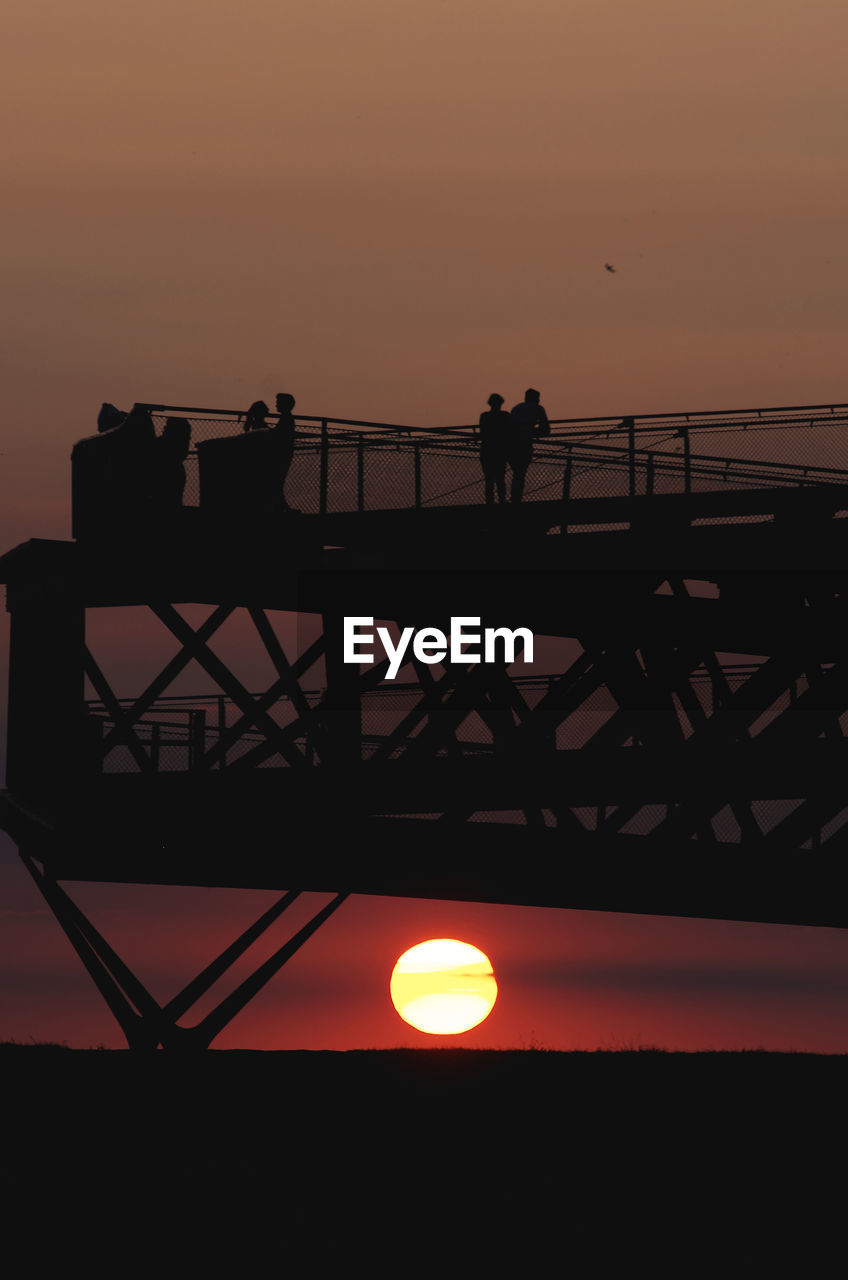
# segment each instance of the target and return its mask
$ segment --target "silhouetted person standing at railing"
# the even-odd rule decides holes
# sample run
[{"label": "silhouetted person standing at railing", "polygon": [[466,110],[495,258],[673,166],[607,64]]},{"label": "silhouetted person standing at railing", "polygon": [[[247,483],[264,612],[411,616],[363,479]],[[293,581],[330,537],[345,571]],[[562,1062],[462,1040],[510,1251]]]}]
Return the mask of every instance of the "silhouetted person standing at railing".
[{"label": "silhouetted person standing at railing", "polygon": [[292,411],[296,402],[294,397],[287,393],[278,393],[276,397],[276,411],[279,416],[278,422],[274,430],[278,437],[280,448],[280,460],[283,488],[282,500],[284,509],[291,510],[285,498],[285,482],[292,459],[294,447],[296,428],[295,420]]},{"label": "silhouetted person standing at railing", "polygon": [[189,450],[191,434],[191,424],[186,418],[170,417],[166,419],[162,435],[155,442],[152,482],[152,496],[154,509],[160,518],[171,519],[181,510],[186,479],[184,462]]},{"label": "silhouetted person standing at railing", "polygon": [[103,444],[108,443],[107,485],[116,527],[137,525],[149,511],[154,482],[155,458],[157,439],[150,411],[137,403],[129,412],[122,423],[106,432]]},{"label": "silhouetted person standing at railing", "polygon": [[479,421],[480,439],[480,461],[484,476],[486,504],[494,504],[496,490],[499,503],[504,503],[506,499],[505,474],[507,441],[512,422],[511,415],[502,408],[505,399],[496,392],[488,397],[489,411],[481,413]]},{"label": "silhouetted person standing at railing", "polygon": [[266,419],[269,412],[267,404],[263,400],[258,400],[251,405],[246,414],[243,426],[244,432],[260,429],[267,427]]},{"label": "silhouetted person standing at railing", "polygon": [[534,437],[547,436],[551,429],[545,409],[540,403],[540,393],[531,387],[525,393],[524,400],[513,407],[510,414],[511,422],[507,442],[506,458],[512,472],[510,499],[512,503],[521,502],[523,495],[525,478],[532,456]]}]

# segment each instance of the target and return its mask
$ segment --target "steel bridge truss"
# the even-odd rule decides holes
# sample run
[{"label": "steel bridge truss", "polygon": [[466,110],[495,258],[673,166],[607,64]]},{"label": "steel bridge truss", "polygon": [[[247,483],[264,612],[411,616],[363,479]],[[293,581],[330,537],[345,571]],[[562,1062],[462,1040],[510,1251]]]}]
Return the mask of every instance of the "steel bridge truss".
[{"label": "steel bridge truss", "polygon": [[[4,556],[11,626],[7,792],[0,793],[0,822],[15,839],[26,867],[134,1048],[204,1048],[353,891],[844,925],[842,853],[848,843],[848,558],[847,486],[757,491],[721,508],[730,523],[705,525],[718,499],[693,493],[633,497],[635,479],[622,499],[603,499],[591,519],[628,529],[566,534],[574,506],[528,504],[496,521],[484,510],[353,513],[352,521],[312,516],[237,538],[213,525],[189,527],[168,541],[30,542]],[[74,902],[64,885],[75,880],[270,888],[284,895],[169,1002],[158,1003]],[[421,662],[408,650],[397,681],[388,681],[388,660],[361,667],[342,662],[342,618],[364,613],[399,627],[448,627],[451,615],[480,615],[482,625],[528,626],[536,636],[536,663]],[[176,650],[140,693],[127,698],[87,618],[92,609],[144,608],[170,635]],[[330,902],[193,1027],[181,1021],[302,891],[331,893]],[[271,677],[258,691],[221,630],[238,617]],[[195,702],[177,692],[197,670],[207,686]],[[198,626],[181,611],[183,602],[206,602],[210,613]],[[275,619],[304,617],[296,642]]]},{"label": "steel bridge truss", "polygon": [[[100,771],[153,774],[167,769],[165,743],[171,744],[170,767],[195,773],[279,768],[282,786],[312,795],[312,776],[341,767],[355,770],[370,813],[419,815],[455,825],[476,821],[513,822],[559,828],[582,844],[622,835],[661,846],[692,839],[719,845],[785,849],[843,848],[848,836],[848,807],[843,787],[848,699],[844,598],[838,587],[808,584],[788,607],[784,587],[770,600],[728,581],[721,587],[655,575],[635,576],[624,608],[606,609],[570,634],[565,620],[548,644],[547,674],[529,676],[523,664],[422,663],[408,652],[398,681],[387,681],[387,660],[364,668],[341,665],[337,615],[325,615],[322,634],[297,655],[287,654],[267,611],[254,606],[246,610],[277,675],[265,691],[251,693],[213,649],[211,640],[235,607],[219,606],[194,630],[170,604],[150,607],[180,643],[179,651],[135,700],[119,699],[87,646],[83,664],[98,701],[89,705],[98,729],[95,767]],[[164,692],[194,659],[216,688],[176,720]],[[403,617],[396,626],[433,625],[434,620]],[[217,723],[208,723],[203,704],[217,707]]]}]

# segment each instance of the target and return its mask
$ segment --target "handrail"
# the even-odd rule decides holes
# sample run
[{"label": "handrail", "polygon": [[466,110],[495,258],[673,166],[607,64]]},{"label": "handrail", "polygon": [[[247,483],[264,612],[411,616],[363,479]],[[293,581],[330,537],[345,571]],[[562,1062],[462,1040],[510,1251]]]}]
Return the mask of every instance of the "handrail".
[{"label": "handrail", "polygon": [[[833,422],[837,414],[848,419],[848,403],[841,402],[835,404],[789,405],[755,408],[685,411],[639,414],[622,414],[549,419],[551,426],[579,428],[583,426],[594,431],[601,425],[608,425],[610,432],[621,428],[628,417],[633,419],[637,433],[653,430],[652,424],[665,425],[680,422],[690,430],[715,428],[719,419],[732,419],[740,422],[744,419],[761,422],[778,414],[793,414],[792,418],[766,424],[792,427],[823,425],[827,417],[818,424],[799,420],[811,414],[828,414]],[[407,424],[340,418],[323,415],[294,414],[297,422],[364,428],[374,430],[428,435],[439,434],[454,435],[477,431],[477,423],[424,427]],[[218,409],[139,402],[139,406],[154,413],[215,418],[233,418],[236,424],[244,419],[248,409]],[[277,414],[269,411],[268,418],[278,418]]]},{"label": "handrail", "polygon": [[[317,415],[293,414],[296,423],[313,423],[320,427],[322,424],[355,427],[399,433],[437,434],[441,433],[450,434],[476,428],[476,424],[463,428],[439,427],[424,427],[402,424],[340,418]],[[246,416],[247,410],[214,409],[138,402],[138,407],[147,410],[152,413],[185,416],[193,416],[217,419],[232,418],[239,424]],[[273,412],[268,412],[267,419],[275,419],[280,416]]]},{"label": "handrail", "polygon": [[[693,471],[697,463],[721,464],[724,468],[731,467],[789,471],[848,477],[848,469],[820,466],[816,464],[794,463],[693,453],[690,457]],[[609,445],[582,445],[570,455],[575,459],[590,458],[595,454],[612,455],[601,460],[614,464],[620,459],[624,466],[630,459],[630,451]],[[674,461],[683,466],[685,460],[682,454],[660,449],[636,449],[636,458],[645,459],[650,455],[655,459]],[[548,460],[548,456],[543,452],[545,440],[537,443],[537,458]]]},{"label": "handrail", "polygon": [[[413,695],[424,692],[424,686],[415,681],[403,681],[397,680],[388,685],[377,685],[363,692],[362,697],[366,699]],[[216,705],[223,700],[228,706],[238,706],[227,695],[218,693],[203,694],[161,695],[151,706],[150,710],[161,704],[190,702],[195,706],[203,704]],[[509,679],[517,688],[544,690],[548,688],[551,681],[559,679],[557,673],[545,674],[535,673],[526,675],[512,674]],[[751,674],[760,669],[760,664],[748,661],[719,663],[720,669],[724,674],[736,675]],[[701,663],[690,672],[689,679],[698,682],[709,682],[712,678],[710,671]],[[304,698],[314,697],[318,703],[324,696],[326,689],[318,687],[300,690]],[[86,705],[92,708],[106,708],[100,698],[86,699]],[[136,698],[116,698],[117,705],[129,708],[133,706]],[[831,661],[822,663],[823,670],[830,669],[835,663]],[[282,702],[291,701],[287,694],[281,694],[278,700]],[[248,694],[255,699],[261,698],[262,694],[258,692]],[[699,600],[697,596],[688,599]]]},{"label": "handrail", "polygon": [[[637,431],[651,431],[652,423],[670,425],[675,422],[681,422],[690,429],[715,428],[715,421],[701,422],[700,419],[730,419],[739,420],[748,416],[754,421],[759,421],[765,416],[790,413],[800,417],[826,410],[831,415],[838,413],[848,419],[848,403],[777,406],[760,408],[684,411],[637,414],[608,414],[597,416],[562,418],[549,417],[550,426],[585,426],[594,430],[600,425],[608,424],[610,430],[625,429],[626,419],[633,418]],[[812,425],[787,418],[779,425]],[[467,425],[442,428],[447,431],[469,430]]]},{"label": "handrail", "polygon": [[[599,473],[598,484],[620,486],[620,470],[629,469],[628,493],[655,493],[655,478],[662,476],[664,490],[672,476],[681,476],[683,493],[691,493],[695,480],[702,489],[706,480],[751,486],[848,484],[848,468],[842,466],[841,432],[824,439],[814,428],[848,425],[848,403],[628,416],[553,419],[550,434],[535,438],[533,457],[536,478],[546,480],[525,491],[527,501],[554,488],[575,497],[575,485],[585,486],[592,470]],[[295,506],[323,515],[338,511],[462,504],[470,492],[480,490],[479,427],[474,424],[446,427],[425,427],[357,419],[295,414],[294,452],[299,456],[288,479]],[[247,410],[201,408],[148,403],[144,407],[158,417],[173,415],[191,419],[195,439],[189,476],[192,495],[203,485],[209,512],[226,496],[231,476],[217,447],[204,455],[206,440],[240,436]],[[695,452],[691,436],[696,431],[711,433],[733,433],[735,442],[720,454]],[[791,445],[783,437],[767,450],[739,447],[746,432],[767,429],[791,433]],[[240,465],[246,468],[256,450],[234,446]],[[827,459],[829,466],[803,460],[804,456]],[[386,456],[395,451],[403,456],[398,466]],[[758,459],[755,454],[766,452],[779,460]],[[273,427],[280,415],[268,413],[268,424]]]}]

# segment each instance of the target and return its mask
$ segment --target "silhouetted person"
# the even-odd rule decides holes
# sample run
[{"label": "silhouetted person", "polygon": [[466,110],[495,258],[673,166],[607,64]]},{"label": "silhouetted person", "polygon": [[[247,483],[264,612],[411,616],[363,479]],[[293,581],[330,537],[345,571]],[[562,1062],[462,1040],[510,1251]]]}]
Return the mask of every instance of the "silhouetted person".
[{"label": "silhouetted person", "polygon": [[267,404],[263,400],[258,400],[251,405],[247,412],[243,426],[243,430],[246,432],[267,427],[266,419],[269,412]]},{"label": "silhouetted person", "polygon": [[510,414],[511,424],[507,441],[506,457],[512,473],[510,497],[511,502],[522,502],[525,478],[532,456],[534,437],[549,435],[550,426],[545,409],[540,403],[540,393],[531,387],[525,393],[524,400],[513,407]]},{"label": "silhouetted person", "polygon": [[149,511],[154,482],[157,439],[150,411],[136,404],[129,412],[122,423],[106,432],[102,444],[107,447],[106,486],[108,493],[107,501],[113,513],[112,521],[117,528],[138,524]]},{"label": "silhouetted person", "polygon": [[506,499],[505,475],[507,440],[512,423],[511,415],[501,408],[505,400],[499,394],[494,393],[488,397],[489,411],[481,413],[479,421],[480,437],[480,461],[484,476],[485,492],[485,500],[488,505],[494,503],[496,490],[499,503],[504,503]]},{"label": "silhouetted person", "polygon": [[97,418],[97,426],[98,432],[104,432],[120,425],[125,421],[127,414],[108,402],[103,402]]},{"label": "silhouetted person", "polygon": [[283,505],[284,509],[290,509],[285,497],[285,481],[293,456],[296,429],[295,421],[292,411],[296,402],[294,397],[287,393],[278,393],[276,397],[276,411],[279,416],[277,425],[274,429],[279,440],[280,450],[280,459],[283,487]]},{"label": "silhouetted person", "polygon": [[170,417],[166,419],[162,435],[156,440],[153,467],[151,495],[155,512],[161,517],[171,518],[181,509],[186,479],[184,462],[190,448],[191,426],[186,418]]}]

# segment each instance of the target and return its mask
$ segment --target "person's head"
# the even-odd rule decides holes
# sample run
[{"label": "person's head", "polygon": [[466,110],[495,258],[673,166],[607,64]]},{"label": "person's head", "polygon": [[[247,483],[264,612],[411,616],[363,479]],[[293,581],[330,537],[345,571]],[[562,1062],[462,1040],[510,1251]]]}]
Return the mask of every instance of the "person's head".
[{"label": "person's head", "polygon": [[246,413],[243,428],[245,432],[265,426],[265,419],[269,411],[267,404],[262,399],[252,403]]},{"label": "person's head", "polygon": [[126,416],[123,425],[126,429],[127,438],[140,440],[156,440],[156,434],[150,410],[146,406],[136,403]]},{"label": "person's head", "polygon": [[294,397],[287,393],[278,393],[276,397],[276,406],[277,412],[281,414],[286,413],[290,413],[294,407],[296,402]]},{"label": "person's head", "polygon": [[244,416],[243,431],[248,432],[266,426],[265,419],[269,411],[267,404],[263,400],[259,400],[252,403]]},{"label": "person's head", "polygon": [[524,398],[526,403],[538,404],[540,400],[540,392],[537,390],[529,387],[525,392]]},{"label": "person's head", "polygon": [[497,393],[492,393],[488,398],[487,402],[492,409],[499,410],[504,403],[504,398]]}]

